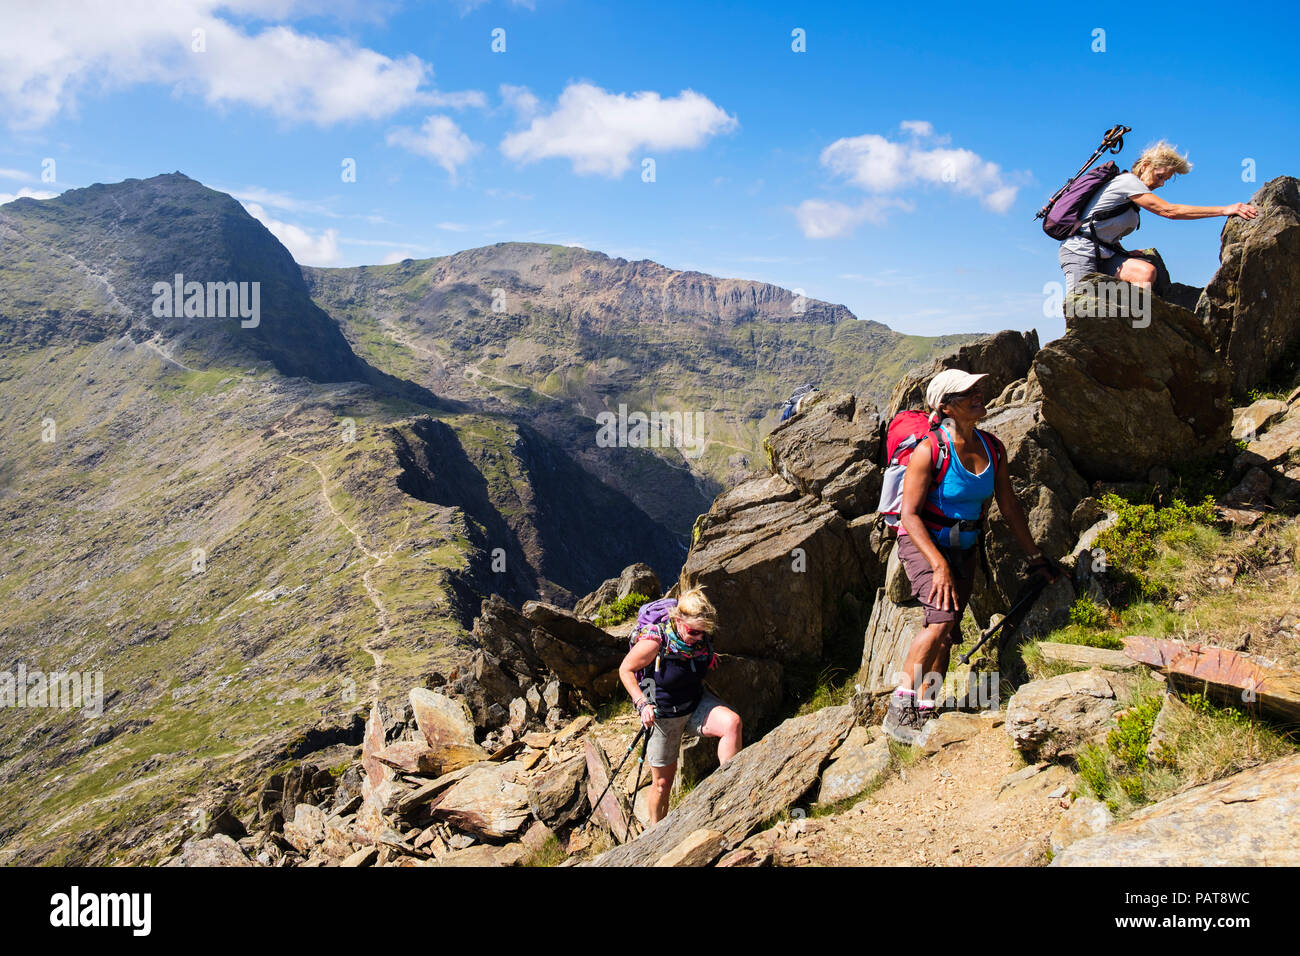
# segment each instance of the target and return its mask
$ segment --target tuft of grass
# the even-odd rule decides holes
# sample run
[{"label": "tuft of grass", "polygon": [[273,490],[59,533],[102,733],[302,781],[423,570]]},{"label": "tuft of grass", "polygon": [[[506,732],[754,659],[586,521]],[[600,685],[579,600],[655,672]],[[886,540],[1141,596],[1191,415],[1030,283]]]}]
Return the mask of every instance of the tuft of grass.
[{"label": "tuft of grass", "polygon": [[853,675],[834,667],[827,667],[820,672],[809,697],[798,709],[796,716],[801,716],[831,706],[836,706],[848,703],[852,696],[853,689],[851,679]]},{"label": "tuft of grass", "polygon": [[1222,544],[1223,538],[1213,528],[1217,521],[1213,498],[1207,496],[1198,505],[1190,505],[1177,497],[1164,507],[1148,503],[1134,504],[1114,494],[1106,494],[1100,501],[1101,506],[1117,516],[1114,524],[1097,537],[1096,546],[1105,554],[1108,574],[1114,577],[1121,587],[1123,601],[1162,600],[1168,597],[1167,573],[1171,568],[1157,566],[1168,549],[1209,553]]},{"label": "tuft of grass", "polygon": [[622,623],[635,615],[640,608],[651,600],[648,596],[638,593],[632,593],[614,602],[602,605],[593,620],[597,627],[606,628]]},{"label": "tuft of grass", "polygon": [[551,834],[538,850],[524,860],[521,865],[527,867],[552,867],[557,866],[567,858],[566,852],[555,835]]}]

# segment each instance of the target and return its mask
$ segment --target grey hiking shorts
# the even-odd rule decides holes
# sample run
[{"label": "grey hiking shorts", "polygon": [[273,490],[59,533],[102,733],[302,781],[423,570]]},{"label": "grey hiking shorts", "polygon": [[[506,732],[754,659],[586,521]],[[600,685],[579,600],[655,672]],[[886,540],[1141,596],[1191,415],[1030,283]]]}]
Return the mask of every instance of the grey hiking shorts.
[{"label": "grey hiking shorts", "polygon": [[656,717],[647,747],[647,761],[651,767],[661,768],[677,764],[681,743],[684,735],[696,737],[701,736],[702,727],[715,707],[726,707],[724,703],[706,689],[700,703],[691,714],[666,718]]},{"label": "grey hiking shorts", "polygon": [[1107,258],[1098,259],[1089,253],[1081,253],[1067,249],[1063,242],[1058,253],[1058,260],[1065,277],[1065,296],[1070,295],[1076,283],[1089,273],[1098,273],[1114,277],[1127,257],[1120,255],[1114,255]]}]

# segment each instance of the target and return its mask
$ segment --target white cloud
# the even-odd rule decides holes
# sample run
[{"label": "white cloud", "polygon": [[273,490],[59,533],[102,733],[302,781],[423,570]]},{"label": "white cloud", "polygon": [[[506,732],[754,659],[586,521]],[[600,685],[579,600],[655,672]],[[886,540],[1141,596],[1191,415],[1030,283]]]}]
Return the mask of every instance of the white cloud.
[{"label": "white cloud", "polygon": [[453,92],[433,92],[424,97],[422,101],[427,105],[436,108],[460,109],[471,108],[485,109],[488,104],[484,92],[473,90]]},{"label": "white cloud", "polygon": [[387,137],[388,144],[399,146],[417,154],[427,156],[440,164],[455,182],[458,167],[467,161],[481,147],[475,143],[447,116],[433,115],[426,118],[419,132],[407,127],[400,127],[390,132]]},{"label": "white cloud", "polygon": [[838,238],[850,235],[856,227],[866,220],[881,226],[886,220],[886,213],[890,208],[911,211],[914,207],[910,201],[888,197],[868,198],[854,206],[837,201],[805,200],[793,212],[805,237],[811,239]]},{"label": "white cloud", "polygon": [[29,198],[40,200],[54,198],[59,193],[42,190],[36,190],[26,187],[22,187],[15,193],[6,193],[0,192],[0,205],[8,203],[20,198]]},{"label": "white cloud", "polygon": [[523,120],[530,119],[539,111],[540,101],[527,87],[508,84],[500,84],[499,92],[504,104],[514,111]]},{"label": "white cloud", "polygon": [[650,90],[627,94],[610,93],[590,83],[572,83],[563,90],[553,113],[534,117],[527,129],[507,135],[500,145],[503,154],[524,164],[555,156],[570,160],[575,173],[618,177],[631,166],[633,151],[691,149],[700,147],[709,137],[735,129],[739,122],[703,95],[685,89],[675,97],[665,98]]},{"label": "white cloud", "polygon": [[436,224],[438,228],[446,231],[457,232],[462,232],[467,231],[468,226],[464,224],[452,222],[441,222]]},{"label": "white cloud", "polygon": [[[305,121],[324,125],[361,118],[380,118],[433,97],[467,98],[472,94],[438,94],[420,89],[432,70],[414,54],[392,58],[344,39],[325,39],[278,24],[249,33],[217,13],[246,12],[265,20],[289,15],[297,5],[290,0],[267,8],[228,0],[172,0],[166,4],[141,0],[50,0],[40,4],[8,4],[0,37],[0,104],[14,128],[42,127],[65,108],[75,108],[78,96],[153,83],[196,94],[215,106],[249,105],[290,121]],[[193,51],[193,30],[203,29],[204,51]]]},{"label": "white cloud", "polygon": [[0,168],[0,178],[14,179],[22,181],[26,180],[30,180],[34,178],[27,173],[21,170]]},{"label": "white cloud", "polygon": [[1004,214],[1014,202],[1019,187],[1009,183],[998,164],[983,159],[973,151],[937,145],[927,147],[919,144],[918,139],[932,137],[934,128],[926,121],[906,121],[900,125],[914,136],[910,143],[893,142],[878,134],[870,134],[837,140],[822,151],[821,162],[831,172],[868,191],[878,193],[895,192],[905,187],[921,184],[950,188],[959,193],[977,197],[986,208]]},{"label": "white cloud", "polygon": [[251,215],[258,220],[289,250],[295,261],[302,265],[327,267],[339,264],[341,260],[337,229],[327,229],[316,235],[305,228],[270,217],[262,206],[253,202],[243,202],[244,206]]},{"label": "white cloud", "polygon": [[385,265],[398,263],[406,259],[415,259],[420,257],[408,250],[401,250],[386,254],[380,262]]}]

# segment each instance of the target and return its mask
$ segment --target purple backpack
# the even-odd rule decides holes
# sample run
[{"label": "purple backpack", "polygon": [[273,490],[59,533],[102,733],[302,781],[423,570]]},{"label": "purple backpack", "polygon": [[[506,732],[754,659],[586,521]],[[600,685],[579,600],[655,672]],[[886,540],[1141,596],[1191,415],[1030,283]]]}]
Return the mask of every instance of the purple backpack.
[{"label": "purple backpack", "polygon": [[[1082,223],[1083,214],[1089,203],[1105,185],[1122,172],[1113,161],[1107,161],[1072,180],[1046,207],[1042,227],[1044,232],[1053,239],[1064,240],[1077,233]],[[1129,207],[1123,204],[1104,218],[1109,218],[1122,212]]]}]

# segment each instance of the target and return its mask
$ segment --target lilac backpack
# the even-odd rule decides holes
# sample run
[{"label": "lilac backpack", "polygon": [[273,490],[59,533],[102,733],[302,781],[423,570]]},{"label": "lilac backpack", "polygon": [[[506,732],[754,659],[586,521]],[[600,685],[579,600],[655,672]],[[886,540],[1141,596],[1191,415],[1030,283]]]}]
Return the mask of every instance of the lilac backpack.
[{"label": "lilac backpack", "polygon": [[[1047,204],[1042,230],[1053,239],[1063,240],[1078,233],[1083,220],[1083,214],[1089,203],[1105,185],[1122,172],[1113,161],[1108,161],[1079,176],[1066,185],[1061,193]],[[1114,212],[1108,214],[1106,218],[1124,211],[1128,207],[1122,205]]]}]

